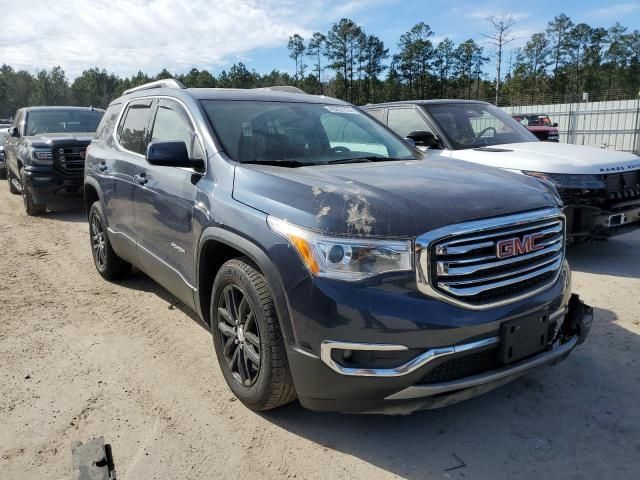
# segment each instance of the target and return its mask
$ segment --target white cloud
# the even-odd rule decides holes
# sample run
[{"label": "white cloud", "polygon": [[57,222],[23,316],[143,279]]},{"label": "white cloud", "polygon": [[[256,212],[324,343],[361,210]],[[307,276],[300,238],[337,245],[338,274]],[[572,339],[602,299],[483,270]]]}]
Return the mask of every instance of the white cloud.
[{"label": "white cloud", "polygon": [[[603,17],[610,18],[620,17],[626,14],[632,13],[640,9],[640,3],[636,2],[630,3],[623,3],[608,5],[608,6],[595,9],[589,12],[589,16],[595,18],[599,18]],[[623,18],[618,18],[621,20]]]},{"label": "white cloud", "polygon": [[351,0],[339,8],[330,0],[309,1],[301,0],[70,0],[54,2],[50,0],[25,0],[14,4],[12,8],[3,10],[3,19],[0,31],[0,58],[2,62],[32,71],[37,68],[49,68],[60,64],[72,79],[85,69],[96,65],[122,75],[135,74],[139,69],[153,74],[165,66],[171,71],[184,71],[192,67],[211,68],[244,57],[255,49],[282,46],[293,32],[310,36],[314,22],[324,22],[328,9],[347,14],[366,7],[366,3],[359,0]]}]

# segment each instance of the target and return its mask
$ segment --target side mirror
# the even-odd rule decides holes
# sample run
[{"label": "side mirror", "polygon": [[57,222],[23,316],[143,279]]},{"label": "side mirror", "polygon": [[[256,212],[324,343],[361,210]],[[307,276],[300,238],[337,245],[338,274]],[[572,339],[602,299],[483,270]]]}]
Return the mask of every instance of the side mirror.
[{"label": "side mirror", "polygon": [[191,159],[185,142],[179,141],[158,141],[156,142],[150,142],[147,147],[146,156],[146,160],[151,164],[161,166],[196,168],[200,169],[204,167],[204,161],[201,159]]},{"label": "side mirror", "polygon": [[432,148],[437,149],[442,148],[440,143],[436,136],[432,132],[426,131],[415,131],[410,133],[406,137],[408,141],[412,142],[415,146],[420,147]]},{"label": "side mirror", "polygon": [[555,122],[551,125],[556,128],[560,125],[556,122]]},{"label": "side mirror", "polygon": [[11,137],[18,138],[20,138],[20,132],[18,128],[16,127],[12,127],[9,129]]}]

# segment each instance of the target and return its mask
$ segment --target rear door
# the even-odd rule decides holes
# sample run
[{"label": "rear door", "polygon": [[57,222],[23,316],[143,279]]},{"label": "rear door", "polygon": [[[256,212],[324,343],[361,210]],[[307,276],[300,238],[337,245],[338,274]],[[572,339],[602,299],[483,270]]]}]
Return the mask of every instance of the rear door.
[{"label": "rear door", "polygon": [[[189,306],[194,307],[194,291],[196,283],[195,265],[197,236],[194,232],[194,214],[198,184],[204,173],[192,169],[152,165],[144,161],[137,173],[138,184],[135,191],[135,212],[138,237],[138,254],[142,262],[143,270]],[[204,152],[194,126],[185,108],[177,101],[163,98],[158,101],[151,125],[150,141],[184,141],[192,158],[204,158]]]},{"label": "rear door", "polygon": [[138,237],[135,223],[134,202],[134,189],[137,185],[134,181],[134,176],[140,167],[145,163],[144,154],[148,141],[150,121],[153,101],[149,99],[133,100],[127,104],[122,114],[113,139],[113,144],[99,161],[96,167],[101,180],[110,240],[116,253],[132,263],[139,264],[136,243]]}]

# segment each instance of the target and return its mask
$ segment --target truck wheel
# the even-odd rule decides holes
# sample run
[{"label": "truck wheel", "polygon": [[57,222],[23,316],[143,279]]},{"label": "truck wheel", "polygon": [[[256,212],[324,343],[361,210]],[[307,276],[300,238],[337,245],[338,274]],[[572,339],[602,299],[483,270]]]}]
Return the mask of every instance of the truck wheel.
[{"label": "truck wheel", "polygon": [[31,194],[26,187],[26,184],[24,180],[24,173],[22,170],[21,173],[22,195],[26,213],[30,216],[34,216],[43,215],[46,211],[46,204],[39,204],[35,203]]},{"label": "truck wheel", "polygon": [[92,205],[89,212],[89,222],[90,244],[95,266],[99,274],[107,280],[114,280],[123,276],[131,271],[131,265],[119,257],[117,255],[111,247],[107,233],[105,218],[99,201],[95,201]]},{"label": "truck wheel", "polygon": [[20,194],[20,191],[16,188],[12,182],[14,178],[10,168],[7,168],[7,180],[9,185],[9,189],[10,193],[15,194]]},{"label": "truck wheel", "polygon": [[211,331],[218,360],[223,374],[228,385],[238,399],[249,408],[256,411],[265,411],[287,404],[297,398],[287,359],[284,342],[269,287],[263,275],[252,266],[247,258],[239,258],[228,261],[220,268],[213,284],[210,307]]}]

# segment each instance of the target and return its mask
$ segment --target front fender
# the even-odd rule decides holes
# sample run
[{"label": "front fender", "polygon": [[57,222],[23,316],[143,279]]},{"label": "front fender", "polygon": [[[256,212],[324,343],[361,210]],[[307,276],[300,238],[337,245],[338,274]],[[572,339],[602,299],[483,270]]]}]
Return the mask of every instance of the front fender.
[{"label": "front fender", "polygon": [[[295,342],[295,335],[288,307],[282,280],[279,271],[273,262],[261,248],[250,240],[232,232],[219,227],[207,227],[203,232],[199,244],[197,265],[200,265],[200,255],[206,242],[213,240],[227,245],[241,252],[255,263],[265,277],[270,287],[283,335],[287,343]],[[200,275],[198,275],[198,283],[196,303],[198,309],[202,310],[200,295],[208,295],[208,292],[202,292],[200,286]],[[199,311],[201,318],[205,318],[202,311]]]}]

